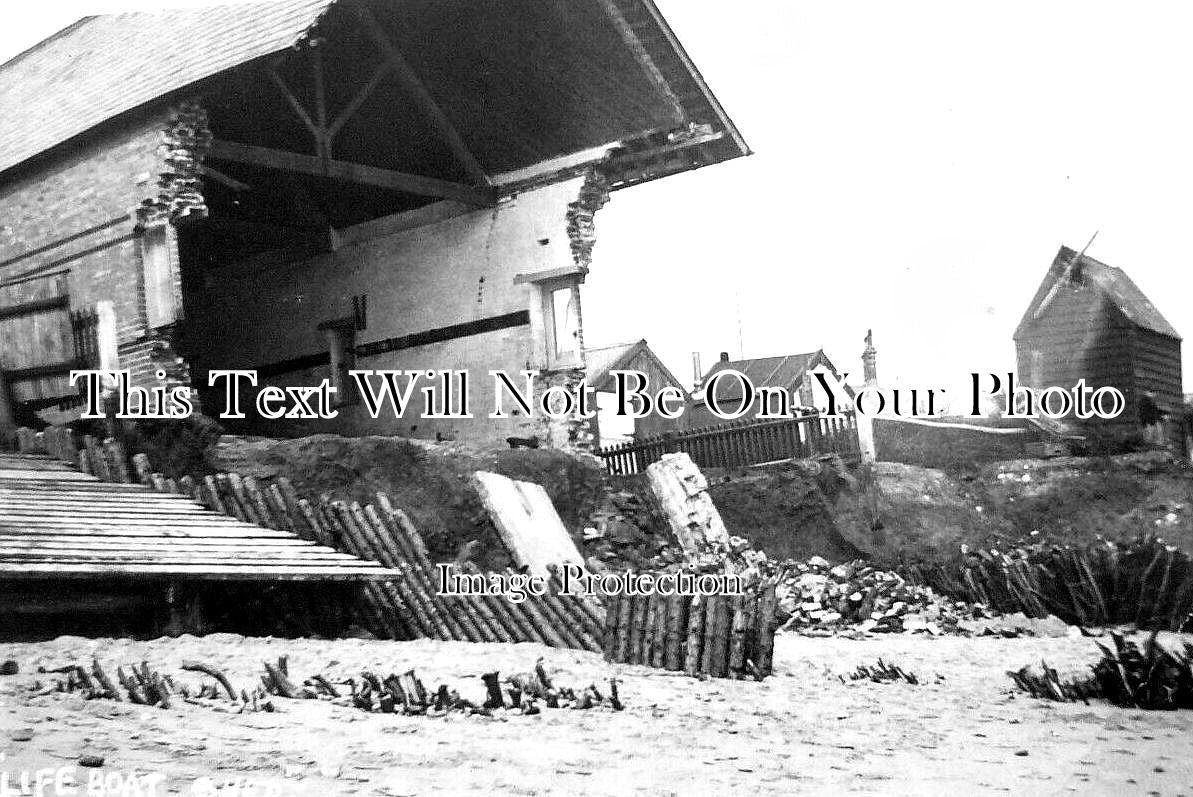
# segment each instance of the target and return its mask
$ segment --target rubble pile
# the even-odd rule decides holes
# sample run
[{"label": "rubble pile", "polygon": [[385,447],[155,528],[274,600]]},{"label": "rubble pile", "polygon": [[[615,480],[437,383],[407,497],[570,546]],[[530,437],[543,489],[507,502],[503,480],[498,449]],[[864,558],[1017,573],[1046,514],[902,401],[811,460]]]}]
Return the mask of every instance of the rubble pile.
[{"label": "rubble pile", "polygon": [[804,562],[789,561],[781,564],[778,590],[780,619],[784,622],[781,629],[811,635],[828,635],[845,631],[865,633],[925,632],[934,634],[959,633],[962,621],[987,616],[982,606],[948,599],[929,587],[912,584],[896,573],[879,569],[860,560],[834,566],[821,557],[815,556]]},{"label": "rubble pile", "polygon": [[589,525],[583,530],[584,550],[589,561],[596,560],[613,570],[652,570],[683,562],[683,550],[676,544],[665,523],[658,519],[645,498],[631,491],[623,490],[608,494],[602,503],[590,517]]}]

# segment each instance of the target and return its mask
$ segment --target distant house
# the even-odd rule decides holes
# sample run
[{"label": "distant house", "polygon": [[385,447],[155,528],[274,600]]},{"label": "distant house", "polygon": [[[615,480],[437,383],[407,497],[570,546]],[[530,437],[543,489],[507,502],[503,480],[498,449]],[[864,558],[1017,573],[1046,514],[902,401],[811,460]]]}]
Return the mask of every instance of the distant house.
[{"label": "distant house", "polygon": [[[643,418],[633,419],[616,416],[615,396],[616,378],[612,371],[634,370],[645,374],[649,380],[648,392],[653,395],[664,386],[676,386],[686,398],[687,390],[649,347],[645,339],[637,341],[584,350],[587,373],[587,384],[597,392],[598,414],[594,427],[597,439],[605,444],[623,441],[631,436],[639,438],[682,429],[683,419],[670,420],[660,417],[655,411]],[[635,387],[631,381],[629,388]]]},{"label": "distant house", "polygon": [[1180,335],[1124,272],[1062,246],[1015,331],[1018,377],[1022,384],[1036,388],[1057,386],[1069,389],[1081,378],[1092,388],[1111,385],[1124,393],[1128,407],[1111,426],[1127,429],[1140,426],[1140,401],[1150,393],[1155,404],[1165,413],[1176,413],[1183,404]]},{"label": "distant house", "polygon": [[[791,395],[792,407],[827,409],[828,397],[811,373],[820,367],[840,377],[839,372],[821,348],[812,352],[754,359],[730,360],[728,353],[722,352],[719,360],[703,377],[684,416],[686,428],[698,428],[725,423],[726,419],[716,416],[706,405],[704,388],[719,371],[733,370],[743,374],[755,388],[764,386],[785,388]],[[724,411],[738,408],[743,396],[740,379],[724,377],[718,380],[714,389],[715,401]],[[761,409],[757,397],[753,410],[741,418],[754,418]],[[779,408],[772,402],[772,413]]]}]

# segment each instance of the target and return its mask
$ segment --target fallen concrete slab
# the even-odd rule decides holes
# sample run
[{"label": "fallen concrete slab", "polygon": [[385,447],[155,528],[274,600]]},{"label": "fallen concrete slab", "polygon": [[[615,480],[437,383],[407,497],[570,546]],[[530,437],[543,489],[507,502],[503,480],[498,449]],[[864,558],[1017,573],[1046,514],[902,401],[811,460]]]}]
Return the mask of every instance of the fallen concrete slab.
[{"label": "fallen concrete slab", "polygon": [[559,517],[546,491],[541,485],[512,479],[495,473],[479,471],[473,477],[479,494],[503,541],[519,566],[526,566],[532,574],[550,578],[549,567],[570,563],[584,565],[584,560]]}]

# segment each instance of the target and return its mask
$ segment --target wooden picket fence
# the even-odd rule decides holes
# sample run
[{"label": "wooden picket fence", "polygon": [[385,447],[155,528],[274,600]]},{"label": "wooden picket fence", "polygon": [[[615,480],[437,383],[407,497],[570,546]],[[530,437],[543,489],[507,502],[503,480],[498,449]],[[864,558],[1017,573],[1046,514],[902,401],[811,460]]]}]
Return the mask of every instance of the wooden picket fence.
[{"label": "wooden picket fence", "polygon": [[834,453],[850,459],[859,455],[856,425],[852,416],[834,417],[813,414],[799,417],[775,420],[744,419],[723,424],[661,435],[598,449],[595,453],[604,460],[607,471],[614,475],[630,475],[642,472],[666,453],[686,452],[700,468],[740,467],[784,460],[805,458]]},{"label": "wooden picket fence", "polygon": [[686,673],[691,676],[706,675],[712,677],[761,680],[772,672],[775,627],[776,583],[772,577],[765,577],[738,595],[685,596],[681,595],[612,595],[607,608],[604,641],[604,657],[611,662],[637,664]]},{"label": "wooden picket fence", "polygon": [[[153,471],[144,453],[129,458],[118,440],[83,436],[80,447],[73,433],[65,427],[50,427],[40,432],[20,428],[15,437],[21,453],[45,453],[76,465],[82,471],[112,483],[140,483],[161,492],[187,495],[213,511],[250,523],[296,535],[402,572],[403,579],[366,583],[356,609],[364,626],[378,638],[400,639],[424,638],[478,642],[536,642],[554,647],[601,651],[605,610],[588,596],[560,594],[558,578],[553,578],[546,593],[517,602],[502,595],[465,596],[441,594],[436,587],[439,578],[420,534],[404,511],[393,506],[386,494],[377,492],[374,504],[347,503],[324,495],[316,500],[300,497],[287,478],[265,481],[229,472],[174,480]],[[464,564],[463,573],[479,573],[474,565]]]}]

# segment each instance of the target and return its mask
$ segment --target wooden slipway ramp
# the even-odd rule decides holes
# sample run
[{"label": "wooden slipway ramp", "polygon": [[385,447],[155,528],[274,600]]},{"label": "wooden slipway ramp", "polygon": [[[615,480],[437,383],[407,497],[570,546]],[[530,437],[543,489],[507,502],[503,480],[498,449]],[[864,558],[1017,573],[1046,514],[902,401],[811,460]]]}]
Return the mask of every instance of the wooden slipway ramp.
[{"label": "wooden slipway ramp", "polygon": [[398,573],[381,565],[308,541],[288,532],[260,527],[214,512],[187,496],[158,492],[144,485],[104,482],[47,455],[0,453],[0,579],[93,578],[120,578],[308,581],[393,579]]}]

